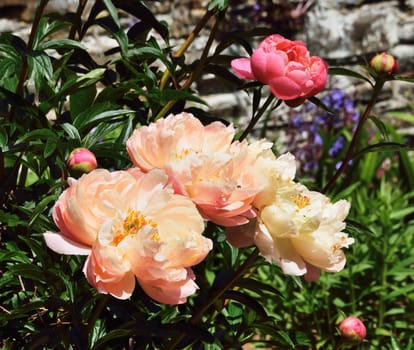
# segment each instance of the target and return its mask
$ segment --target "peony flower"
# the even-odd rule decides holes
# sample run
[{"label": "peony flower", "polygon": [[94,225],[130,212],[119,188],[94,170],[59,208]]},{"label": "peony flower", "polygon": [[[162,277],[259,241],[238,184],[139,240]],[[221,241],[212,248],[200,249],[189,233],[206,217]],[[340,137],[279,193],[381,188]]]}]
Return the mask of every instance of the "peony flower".
[{"label": "peony flower", "polygon": [[262,152],[262,156],[257,159],[257,175],[264,185],[253,202],[258,213],[257,218],[239,228],[228,228],[226,232],[227,238],[232,245],[239,247],[255,244],[259,249],[261,254],[270,262],[277,262],[285,274],[300,276],[304,275],[306,280],[315,280],[319,278],[319,270],[334,272],[342,270],[345,264],[346,259],[342,249],[353,243],[353,239],[342,232],[345,227],[344,221],[349,211],[350,204],[344,200],[333,203],[323,194],[309,190],[304,186],[293,181],[296,169],[294,157],[289,153],[273,159],[266,152]]},{"label": "peony flower", "polygon": [[93,170],[97,168],[97,161],[95,155],[89,150],[85,148],[75,148],[70,154],[67,160],[67,166],[70,172],[74,174],[80,175],[84,173],[88,173]]},{"label": "peony flower", "polygon": [[199,120],[190,113],[182,113],[177,115],[170,115],[151,124],[135,130],[133,134],[127,142],[127,150],[135,166],[145,171],[156,168],[164,169],[168,174],[176,192],[185,195],[192,199],[205,219],[224,226],[231,226],[244,224],[256,214],[252,211],[251,204],[258,190],[257,181],[254,176],[255,155],[246,142],[232,142],[235,132],[233,125],[227,126],[217,121],[204,127]]},{"label": "peony flower", "polygon": [[193,294],[197,289],[191,267],[201,262],[212,248],[212,241],[202,236],[204,222],[192,201],[185,197],[174,193],[172,187],[167,185],[168,176],[162,170],[154,170],[145,174],[137,169],[111,172],[103,169],[98,169],[82,176],[79,180],[70,179],[68,188],[62,193],[53,209],[53,217],[60,232],[45,232],[44,237],[49,248],[60,254],[80,254],[88,256],[83,269],[89,283],[101,293],[108,293],[119,299],[126,299],[132,295],[137,280],[145,292],[154,299],[160,302],[170,304],[184,303],[189,295]]},{"label": "peony flower", "polygon": [[231,65],[234,72],[243,79],[256,80],[269,86],[273,94],[280,99],[287,101],[294,106],[302,103],[305,99],[313,96],[320,92],[324,89],[327,79],[327,65],[325,61],[319,57],[310,55],[304,42],[300,41],[291,41],[278,34],[274,34],[265,38],[259,45],[250,58],[240,58],[232,60]]},{"label": "peony flower", "polygon": [[346,318],[340,323],[340,324],[339,328],[341,336],[346,339],[351,341],[355,341],[359,342],[363,340],[366,336],[366,330],[365,326],[359,318],[351,316]]}]

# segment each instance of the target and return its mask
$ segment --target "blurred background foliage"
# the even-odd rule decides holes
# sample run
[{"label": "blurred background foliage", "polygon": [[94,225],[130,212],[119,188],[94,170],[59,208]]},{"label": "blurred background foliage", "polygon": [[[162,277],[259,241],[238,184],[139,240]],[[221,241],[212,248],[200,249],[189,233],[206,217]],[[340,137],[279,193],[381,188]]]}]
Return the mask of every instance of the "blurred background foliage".
[{"label": "blurred background foliage", "polygon": [[[205,233],[217,242],[209,258],[194,268],[200,289],[186,304],[178,306],[158,305],[138,288],[131,299],[123,301],[99,294],[89,286],[82,272],[83,257],[58,255],[47,249],[42,236],[43,232],[56,229],[51,218],[51,208],[66,184],[68,173],[65,162],[69,153],[76,147],[86,147],[96,154],[100,168],[122,169],[131,165],[124,144],[136,126],[147,124],[170,113],[190,111],[206,124],[218,118],[195,106],[203,103],[191,85],[203,74],[211,74],[235,89],[252,88],[254,101],[259,101],[265,92],[261,86],[245,85],[228,70],[231,57],[225,50],[232,45],[240,45],[251,53],[251,42],[269,32],[268,17],[260,18],[263,28],[244,32],[233,23],[240,17],[248,21],[263,14],[263,6],[276,6],[270,1],[259,2],[251,8],[240,8],[224,0],[212,0],[199,25],[180,47],[171,46],[168,25],[158,20],[143,1],[105,0],[94,2],[86,19],[82,14],[86,1],[80,1],[76,12],[63,15],[55,13],[45,15],[42,11],[48,1],[41,0],[27,42],[12,33],[0,34],[0,223],[0,341],[5,349],[249,349],[256,347],[272,349],[339,349],[341,342],[337,327],[346,314],[359,316],[368,327],[367,339],[354,349],[414,349],[414,274],[414,168],[409,136],[398,133],[393,122],[397,119],[414,125],[414,112],[398,112],[371,116],[359,141],[357,154],[345,175],[327,193],[335,200],[345,198],[353,204],[346,229],[356,241],[346,252],[348,261],[345,270],[335,274],[323,274],[319,282],[309,283],[282,274],[279,268],[268,264],[260,257],[254,260],[247,274],[241,274],[252,249],[237,250],[229,245],[221,228],[209,224]],[[295,154],[299,162],[298,177],[316,190],[322,190],[341,162],[363,108],[341,90],[333,89],[320,98],[327,109],[323,109],[310,102],[289,111],[286,142],[276,153],[288,150]],[[86,34],[97,25],[118,44],[99,62],[90,55],[82,42]],[[185,62],[185,51],[206,23],[213,20],[210,39],[196,61]],[[285,36],[298,24],[278,17],[285,25]],[[120,18],[126,14],[135,20],[126,25]],[[283,13],[287,9],[280,6],[267,13]],[[214,38],[220,42],[215,50],[210,49]],[[221,121],[232,122],[228,115]],[[253,103],[254,115],[259,103]]]}]

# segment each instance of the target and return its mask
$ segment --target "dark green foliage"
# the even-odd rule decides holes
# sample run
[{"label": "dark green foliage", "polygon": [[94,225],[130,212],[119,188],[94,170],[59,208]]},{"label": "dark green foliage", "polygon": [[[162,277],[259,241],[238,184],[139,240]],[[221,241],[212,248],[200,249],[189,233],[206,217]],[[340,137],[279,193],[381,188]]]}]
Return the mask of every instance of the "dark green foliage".
[{"label": "dark green foliage", "polygon": [[[205,233],[215,241],[214,247],[208,258],[194,268],[200,290],[185,304],[177,306],[161,305],[153,301],[138,286],[130,300],[120,300],[98,293],[89,286],[82,271],[85,257],[58,255],[46,247],[41,233],[56,230],[51,214],[53,205],[66,186],[69,174],[65,163],[68,155],[74,148],[85,147],[94,152],[101,168],[121,169],[131,166],[125,147],[126,141],[136,127],[148,124],[172,112],[191,111],[205,124],[219,119],[196,107],[186,108],[186,101],[204,103],[192,88],[192,83],[204,74],[211,74],[231,89],[253,89],[252,119],[259,118],[266,110],[259,110],[263,92],[261,83],[241,81],[227,68],[232,57],[225,52],[233,44],[251,54],[250,40],[272,32],[265,28],[221,34],[214,52],[210,54],[208,46],[195,62],[186,63],[183,54],[171,45],[167,23],[158,21],[143,1],[104,0],[95,2],[88,17],[82,21],[81,13],[64,16],[53,14],[35,17],[29,43],[12,34],[0,34],[0,345],[6,349],[240,349],[245,345],[276,349],[333,349],[340,343],[336,326],[343,315],[354,314],[360,316],[368,327],[368,337],[359,349],[413,349],[414,284],[412,271],[414,264],[414,170],[411,149],[391,124],[384,122],[381,116],[371,116],[374,137],[363,138],[352,158],[353,162],[345,177],[337,181],[329,193],[336,199],[345,198],[352,202],[352,210],[347,229],[357,242],[346,252],[348,259],[347,269],[337,274],[323,274],[319,282],[311,284],[283,275],[278,267],[268,263],[252,248],[236,249],[227,242],[222,228],[209,224]],[[117,41],[117,46],[105,53],[103,63],[90,55],[82,43],[87,31],[96,25]],[[321,176],[311,184],[320,191],[335,171],[332,162],[326,157],[320,162]],[[229,5],[227,0],[213,0],[209,5],[205,15],[220,22]],[[332,68],[330,74],[346,75],[372,83],[367,77],[343,68]],[[121,22],[120,11],[140,20],[126,28]],[[388,157],[392,166],[381,177],[377,171]],[[314,105],[331,112],[319,99],[311,98]],[[326,134],[325,153],[333,145]],[[269,98],[269,109],[278,107],[282,101],[272,104]],[[232,122],[225,115],[220,121]],[[395,77],[409,82],[413,79]],[[350,129],[345,132],[350,140]],[[413,117],[405,116],[412,123]]]}]

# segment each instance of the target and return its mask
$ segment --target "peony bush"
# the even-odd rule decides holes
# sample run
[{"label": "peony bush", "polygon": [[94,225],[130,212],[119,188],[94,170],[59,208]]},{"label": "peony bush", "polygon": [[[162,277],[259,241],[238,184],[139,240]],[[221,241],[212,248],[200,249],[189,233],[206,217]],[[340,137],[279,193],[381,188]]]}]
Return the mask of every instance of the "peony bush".
[{"label": "peony bush", "polygon": [[[147,3],[110,0],[92,2],[88,13],[85,1],[79,1],[77,13],[45,14],[46,0],[40,0],[27,42],[13,33],[0,34],[0,151],[1,207],[0,284],[1,316],[0,341],[3,349],[265,349],[409,348],[412,344],[411,295],[414,171],[408,143],[393,125],[373,116],[375,105],[384,85],[393,80],[412,82],[413,78],[397,75],[398,59],[387,53],[375,54],[359,72],[340,67],[329,67],[323,58],[310,55],[305,42],[292,40],[272,29],[235,33],[218,33],[227,12],[234,10],[228,1],[210,1],[202,18],[188,38],[177,44],[171,41],[168,25],[155,17]],[[207,109],[195,86],[204,74],[212,74],[235,90],[245,90],[252,99],[252,116],[245,124],[229,115],[216,116]],[[268,118],[278,107],[288,110],[287,134],[296,141],[304,124],[309,135],[308,144],[283,145],[281,139],[263,132]],[[328,84],[330,74],[362,80],[372,88],[369,103],[357,107],[351,97]],[[87,37],[95,25],[116,41],[115,46],[98,59],[86,49]],[[209,28],[209,39],[198,58],[189,63],[183,56],[204,27]],[[240,44],[252,55],[229,55],[228,47],[239,49]],[[292,10],[298,17],[310,7],[309,3]],[[309,112],[311,123],[300,115],[300,124],[293,115]],[[304,161],[312,163],[312,172],[298,171],[307,167]]]}]

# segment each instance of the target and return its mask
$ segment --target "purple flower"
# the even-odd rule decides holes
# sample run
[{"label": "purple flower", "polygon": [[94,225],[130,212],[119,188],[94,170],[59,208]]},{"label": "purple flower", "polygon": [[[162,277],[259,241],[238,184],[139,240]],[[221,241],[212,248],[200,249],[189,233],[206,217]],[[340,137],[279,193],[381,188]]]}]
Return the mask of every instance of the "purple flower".
[{"label": "purple flower", "polygon": [[[346,140],[343,134],[343,129],[354,130],[359,119],[359,112],[351,96],[339,89],[335,88],[320,100],[335,114],[333,115],[323,110],[310,103],[305,103],[298,109],[290,110],[288,137],[287,147],[290,152],[293,153],[301,164],[298,169],[298,175],[302,176],[304,175],[313,176],[318,169],[318,165],[324,153],[324,149],[328,149],[327,154],[333,158],[337,157],[346,146]],[[332,144],[324,145],[325,140],[335,140]],[[330,135],[328,138],[323,135]]]},{"label": "purple flower", "polygon": [[328,153],[331,157],[336,157],[344,147],[345,143],[345,139],[343,135],[340,135],[335,141],[329,150]]}]

